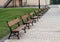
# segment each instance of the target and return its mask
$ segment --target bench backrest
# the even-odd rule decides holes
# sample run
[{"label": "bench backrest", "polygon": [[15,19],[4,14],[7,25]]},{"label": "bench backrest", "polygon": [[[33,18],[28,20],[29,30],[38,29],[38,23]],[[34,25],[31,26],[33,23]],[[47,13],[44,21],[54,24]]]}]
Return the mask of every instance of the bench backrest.
[{"label": "bench backrest", "polygon": [[9,22],[8,23],[9,28],[10,27],[18,23],[19,22],[20,22],[19,18],[13,20]]},{"label": "bench backrest", "polygon": [[11,27],[16,24],[18,24],[19,27],[20,23],[19,25],[20,20],[21,19],[17,18],[11,21],[7,22],[7,24],[10,30],[10,32],[12,32],[12,28]]},{"label": "bench backrest", "polygon": [[38,9],[39,12],[41,12],[41,9]]},{"label": "bench backrest", "polygon": [[32,12],[29,14],[31,18],[32,17],[34,16],[34,12]]},{"label": "bench backrest", "polygon": [[23,15],[25,16],[21,16],[23,20],[27,19],[28,17],[28,15]]},{"label": "bench backrest", "polygon": [[34,14],[34,12],[32,12],[31,11],[30,16],[33,16]]},{"label": "bench backrest", "polygon": [[37,10],[33,12],[36,14],[34,15],[38,15],[39,11]]},{"label": "bench backrest", "polygon": [[38,13],[38,10],[34,11],[37,13]]},{"label": "bench backrest", "polygon": [[25,15],[21,16],[23,23],[27,22],[28,20],[28,15]]}]

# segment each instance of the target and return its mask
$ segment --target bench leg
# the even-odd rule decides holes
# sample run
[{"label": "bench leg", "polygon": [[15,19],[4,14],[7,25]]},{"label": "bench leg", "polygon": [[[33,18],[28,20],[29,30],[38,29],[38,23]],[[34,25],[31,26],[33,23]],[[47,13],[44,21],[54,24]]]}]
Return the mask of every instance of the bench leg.
[{"label": "bench leg", "polygon": [[38,22],[38,18],[37,16],[37,20]]},{"label": "bench leg", "polygon": [[24,33],[26,33],[26,27],[22,30],[24,30]]},{"label": "bench leg", "polygon": [[32,27],[33,25],[33,20],[32,22]]},{"label": "bench leg", "polygon": [[29,30],[30,28],[29,24],[26,24],[26,25],[28,28]]},{"label": "bench leg", "polygon": [[11,32],[8,38],[9,40],[10,38],[12,33]]},{"label": "bench leg", "polygon": [[34,23],[36,23],[36,21],[37,20],[33,19]]},{"label": "bench leg", "polygon": [[19,31],[17,35],[18,39],[20,39],[19,36]]},{"label": "bench leg", "polygon": [[29,23],[28,25],[28,29],[30,29]]},{"label": "bench leg", "polygon": [[40,16],[37,17],[40,19]]}]

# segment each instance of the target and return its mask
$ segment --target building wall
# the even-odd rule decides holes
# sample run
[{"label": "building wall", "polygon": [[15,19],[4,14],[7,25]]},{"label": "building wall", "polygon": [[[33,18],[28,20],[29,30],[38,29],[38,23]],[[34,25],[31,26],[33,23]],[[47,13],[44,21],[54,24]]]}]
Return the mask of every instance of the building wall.
[{"label": "building wall", "polygon": [[[38,6],[39,2],[39,0],[22,0],[22,6],[28,6],[26,5],[33,6]],[[40,5],[49,5],[50,4],[50,0],[40,0]],[[5,4],[8,0],[0,0],[0,6],[4,6]],[[19,2],[20,1],[16,0],[16,6],[19,6]],[[9,5],[9,6],[13,6],[12,1]]]},{"label": "building wall", "polygon": [[22,0],[22,6],[28,5],[27,4],[27,0]]},{"label": "building wall", "polygon": [[40,5],[46,5],[45,0],[40,0]]},{"label": "building wall", "polygon": [[45,0],[46,5],[50,5],[50,0]]},{"label": "building wall", "polygon": [[[27,6],[25,5],[32,6],[38,6],[39,4],[39,0],[22,0],[23,2],[22,1],[23,6]],[[46,0],[40,0],[40,5],[46,5],[46,1],[45,3]]]},{"label": "building wall", "polygon": [[[8,0],[0,0],[0,7],[2,7],[6,4]],[[16,6],[19,6],[19,0],[16,0]],[[13,2],[12,2],[7,6],[13,6]]]},{"label": "building wall", "polygon": [[[19,0],[16,0],[16,6],[20,7],[19,6]],[[9,6],[13,6],[13,1],[8,5]],[[14,5],[15,7],[15,2]]]},{"label": "building wall", "polygon": [[[27,0],[27,5],[38,5],[39,4],[39,0]],[[43,5],[45,5],[45,0],[40,0],[40,4]]]},{"label": "building wall", "polygon": [[3,7],[7,0],[0,0],[0,7]]},{"label": "building wall", "polygon": [[27,5],[38,5],[38,0],[33,1],[35,0],[27,0]]}]

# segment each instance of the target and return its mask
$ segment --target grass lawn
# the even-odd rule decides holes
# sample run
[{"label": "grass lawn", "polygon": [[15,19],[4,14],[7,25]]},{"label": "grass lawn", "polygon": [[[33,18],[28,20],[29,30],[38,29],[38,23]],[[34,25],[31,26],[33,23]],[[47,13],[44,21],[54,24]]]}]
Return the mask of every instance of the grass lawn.
[{"label": "grass lawn", "polygon": [[33,11],[33,10],[37,10],[37,8],[0,8],[0,39],[5,36],[9,33],[9,29],[6,22],[7,21],[13,20],[15,17],[18,17],[23,15],[28,12],[29,13]]}]

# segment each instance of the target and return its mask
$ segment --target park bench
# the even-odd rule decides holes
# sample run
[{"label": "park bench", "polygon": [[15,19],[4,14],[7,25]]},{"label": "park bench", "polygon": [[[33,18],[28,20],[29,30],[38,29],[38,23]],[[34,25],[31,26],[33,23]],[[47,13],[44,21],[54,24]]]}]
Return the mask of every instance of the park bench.
[{"label": "park bench", "polygon": [[[40,16],[43,16],[42,12],[41,14],[42,10],[40,9],[38,9],[39,14],[38,12],[39,17]],[[36,13],[37,13],[37,12],[36,11]]]},{"label": "park bench", "polygon": [[44,11],[44,13],[48,11],[48,10],[45,6]]},{"label": "park bench", "polygon": [[43,9],[39,9],[35,11],[37,13],[38,10],[38,15],[41,16],[43,16],[44,12]]},{"label": "park bench", "polygon": [[42,17],[45,13],[46,12],[48,11],[48,7],[40,9],[34,11],[37,17],[38,15],[39,19],[41,15]]},{"label": "park bench", "polygon": [[36,24],[36,19],[38,22],[38,16],[33,12],[32,11],[29,15],[32,20],[33,18],[33,20]]},{"label": "park bench", "polygon": [[44,15],[48,10],[50,8],[46,7],[44,8],[42,8],[40,13]]},{"label": "park bench", "polygon": [[46,5],[45,6],[44,11],[47,12],[48,10],[49,8],[50,10],[50,7]]},{"label": "park bench", "polygon": [[[9,40],[11,36],[17,36],[19,40],[19,31],[24,30],[24,33],[26,33],[26,25],[20,25],[20,23],[18,22],[22,21],[18,18],[17,18],[13,20],[8,22],[7,20],[7,24],[10,30],[10,34],[8,38]],[[12,29],[12,26],[16,25],[17,25],[15,29]]]},{"label": "park bench", "polygon": [[39,19],[41,15],[42,16],[44,15],[40,13],[42,11],[37,10],[35,11],[34,11],[36,15],[36,17],[37,15]]},{"label": "park bench", "polygon": [[46,8],[42,8],[41,11],[42,14],[45,14],[46,10],[47,12]]},{"label": "park bench", "polygon": [[36,10],[40,13],[41,13],[41,9]]},{"label": "park bench", "polygon": [[51,8],[50,7],[46,5],[45,6],[45,7],[47,10]]},{"label": "park bench", "polygon": [[22,20],[23,24],[25,24],[28,28],[29,29],[30,29],[30,25],[31,23],[33,27],[33,20],[31,19],[29,19],[29,15],[25,14],[26,15],[20,16]]},{"label": "park bench", "polygon": [[44,14],[44,8],[42,8],[35,11],[39,13],[41,14]]}]

